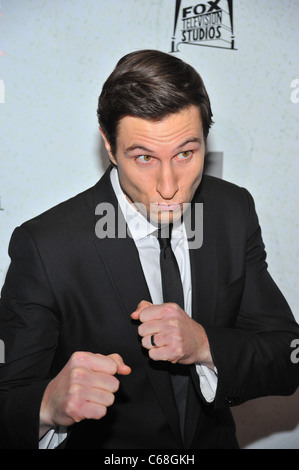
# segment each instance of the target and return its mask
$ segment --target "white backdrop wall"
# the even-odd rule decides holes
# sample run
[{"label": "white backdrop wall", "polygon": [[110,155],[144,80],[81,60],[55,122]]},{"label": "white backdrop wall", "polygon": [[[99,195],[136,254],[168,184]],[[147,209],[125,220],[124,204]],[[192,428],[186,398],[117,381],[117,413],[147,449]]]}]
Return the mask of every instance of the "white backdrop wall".
[{"label": "white backdrop wall", "polygon": [[[96,116],[97,99],[104,81],[121,56],[136,49],[151,48],[171,52],[176,0],[1,0],[0,12],[0,126],[1,131],[0,164],[0,280],[2,285],[9,262],[7,249],[11,233],[17,225],[94,184],[104,172],[107,158],[100,140]],[[211,98],[215,124],[210,136],[208,146],[210,152],[219,152],[222,159],[216,162],[215,171],[225,179],[246,187],[254,195],[267,249],[270,271],[288,300],[299,322],[298,280],[299,253],[298,244],[298,128],[299,94],[298,38],[299,0],[282,0],[262,1],[234,0],[233,5],[235,51],[222,48],[225,43],[213,42],[220,47],[180,44],[175,54],[193,65],[202,75]],[[272,397],[254,400],[234,409],[240,443],[244,448],[299,448],[299,392],[289,398]],[[207,3],[203,1],[182,1],[177,24],[176,41],[182,38],[182,8]],[[225,9],[224,0],[219,3]]]}]

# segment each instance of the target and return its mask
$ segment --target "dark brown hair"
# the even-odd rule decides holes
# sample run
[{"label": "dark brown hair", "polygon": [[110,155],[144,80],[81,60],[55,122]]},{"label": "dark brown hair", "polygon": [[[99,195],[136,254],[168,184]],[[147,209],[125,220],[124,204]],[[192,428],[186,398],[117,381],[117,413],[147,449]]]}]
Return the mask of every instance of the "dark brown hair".
[{"label": "dark brown hair", "polygon": [[112,154],[115,155],[118,124],[121,118],[128,115],[151,120],[160,120],[172,113],[178,112],[192,105],[199,107],[203,124],[204,137],[206,141],[213,120],[209,97],[201,77],[194,68],[175,56],[157,50],[143,50],[130,53],[120,59],[115,68],[104,84],[99,98],[97,114],[99,123],[111,145]]}]

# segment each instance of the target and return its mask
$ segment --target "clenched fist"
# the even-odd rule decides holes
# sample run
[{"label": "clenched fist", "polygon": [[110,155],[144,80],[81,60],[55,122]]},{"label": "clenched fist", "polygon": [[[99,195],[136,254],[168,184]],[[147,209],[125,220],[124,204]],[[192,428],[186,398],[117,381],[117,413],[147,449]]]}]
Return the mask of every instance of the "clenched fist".
[{"label": "clenched fist", "polygon": [[48,385],[45,391],[42,402],[40,412],[40,438],[50,429],[57,426],[69,426],[84,419],[99,419],[105,416],[108,407],[114,403],[115,395],[119,387],[119,381],[114,374],[128,375],[131,371],[130,367],[125,365],[120,355],[116,354],[112,354],[108,356],[86,352],[75,352],[61,371]]},{"label": "clenched fist", "polygon": [[159,305],[154,305],[146,301],[141,301],[138,306],[136,311],[130,315],[135,320],[140,320],[141,324],[138,328],[138,332],[142,339],[142,345],[149,350],[149,354],[150,358],[157,361],[160,360],[184,364],[200,363],[213,369],[214,366],[211,355],[208,340],[204,328],[198,323],[188,316],[188,314],[175,303],[166,303]]}]

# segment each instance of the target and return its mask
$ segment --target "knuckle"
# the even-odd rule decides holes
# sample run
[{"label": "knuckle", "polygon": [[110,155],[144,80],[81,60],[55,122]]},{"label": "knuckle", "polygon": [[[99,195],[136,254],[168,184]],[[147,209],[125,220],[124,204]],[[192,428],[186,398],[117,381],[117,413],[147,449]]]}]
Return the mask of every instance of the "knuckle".
[{"label": "knuckle", "polygon": [[144,325],[142,324],[140,325],[139,325],[138,329],[138,333],[140,336],[144,336],[143,332],[144,334]]},{"label": "knuckle", "polygon": [[176,319],[179,318],[180,314],[180,308],[177,304],[170,302],[171,303],[166,303],[164,308],[165,312],[165,315],[170,318]]},{"label": "knuckle", "polygon": [[118,366],[119,365],[115,362],[111,364],[110,373],[113,377],[117,372]]},{"label": "knuckle", "polygon": [[115,361],[121,361],[122,358],[121,357],[118,353],[114,353],[110,355],[110,358]]},{"label": "knuckle", "polygon": [[114,393],[118,391],[120,383],[118,379],[114,377],[112,377],[113,381],[112,379],[111,387],[111,391]]},{"label": "knuckle", "polygon": [[86,360],[87,354],[86,352],[82,351],[76,351],[71,355],[70,362],[73,367],[74,367],[78,364],[80,364]]},{"label": "knuckle", "polygon": [[142,327],[141,329],[142,325],[143,324],[139,325],[137,331],[138,331],[138,335],[142,337],[143,336],[142,333]]},{"label": "knuckle", "polygon": [[177,344],[173,351],[175,356],[179,358],[183,355],[183,349],[182,344],[178,343],[180,344]]},{"label": "knuckle", "polygon": [[171,341],[169,345],[170,346],[171,356],[180,358],[183,354],[183,342],[181,337],[179,336],[173,336]]},{"label": "knuckle", "polygon": [[68,394],[67,393],[68,397],[67,403],[72,407],[74,406],[76,407],[78,403],[82,402],[81,401],[81,393],[82,389],[81,385],[80,385],[76,383],[71,383],[69,387]]},{"label": "knuckle", "polygon": [[68,399],[66,404],[65,407],[65,414],[73,419],[74,421],[78,421],[78,412],[80,409],[81,405],[81,401],[76,398],[72,396]]},{"label": "knuckle", "polygon": [[115,395],[113,393],[109,393],[107,397],[107,406],[112,406],[114,403],[115,399]]},{"label": "knuckle", "polygon": [[86,378],[86,371],[82,368],[78,367],[74,367],[70,372],[70,377],[71,383],[76,383],[80,382]]},{"label": "knuckle", "polygon": [[98,408],[98,414],[97,419],[100,419],[104,417],[107,413],[107,407],[104,405],[100,405]]},{"label": "knuckle", "polygon": [[148,352],[149,356],[152,360],[156,360],[156,350],[154,349],[150,349]]},{"label": "knuckle", "polygon": [[102,390],[99,394],[98,396],[98,400],[99,406],[109,407],[112,406],[115,400],[115,396],[113,393],[106,390]]},{"label": "knuckle", "polygon": [[169,320],[169,326],[175,328],[175,329],[179,329],[180,325],[180,323],[179,318],[178,318],[174,316],[172,316]]},{"label": "knuckle", "polygon": [[173,306],[176,305],[170,302],[167,303],[164,304],[164,309],[165,313],[169,315],[173,312],[174,308]]},{"label": "knuckle", "polygon": [[109,373],[112,375],[116,374],[118,367],[118,363],[122,362],[121,361],[121,357],[120,355],[116,353],[106,357],[107,361],[107,366],[109,366]]}]

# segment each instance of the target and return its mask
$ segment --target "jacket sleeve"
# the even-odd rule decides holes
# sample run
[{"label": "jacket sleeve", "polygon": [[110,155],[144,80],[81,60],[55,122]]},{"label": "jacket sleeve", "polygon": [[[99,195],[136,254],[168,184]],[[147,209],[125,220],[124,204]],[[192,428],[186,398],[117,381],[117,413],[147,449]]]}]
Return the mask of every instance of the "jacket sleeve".
[{"label": "jacket sleeve", "polygon": [[12,236],[9,248],[11,262],[1,294],[0,307],[0,337],[3,341],[5,346],[5,363],[0,366],[0,447],[5,449],[12,448],[38,448],[39,416],[40,406],[44,391],[49,381],[51,365],[57,344],[59,322],[55,312],[56,308],[54,296],[48,281],[44,265],[33,240],[29,233],[22,227],[16,229]]},{"label": "jacket sleeve", "polygon": [[265,251],[258,219],[255,211],[253,199],[247,191],[243,189],[248,209],[248,233],[245,260],[245,280],[240,307],[234,327],[217,327],[211,325],[206,327],[212,355],[218,372],[218,386],[214,403],[215,407],[238,405],[242,402],[262,396],[277,395],[289,395],[295,392],[299,384],[299,364],[292,361],[291,356],[292,351],[291,344],[294,339],[299,338],[299,328],[284,297],[268,272]]}]

